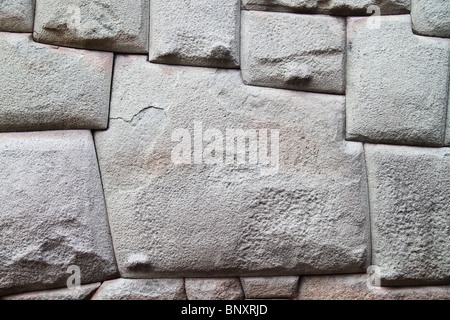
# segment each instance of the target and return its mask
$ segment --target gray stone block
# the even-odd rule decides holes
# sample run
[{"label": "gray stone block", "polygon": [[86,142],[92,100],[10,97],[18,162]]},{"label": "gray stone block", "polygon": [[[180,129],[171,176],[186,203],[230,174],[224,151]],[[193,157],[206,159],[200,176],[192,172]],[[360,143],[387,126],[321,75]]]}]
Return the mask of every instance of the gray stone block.
[{"label": "gray stone block", "polygon": [[159,0],[151,0],[151,18],[149,61],[170,64],[228,68],[237,68],[239,64],[239,40],[240,0],[192,0],[188,1],[180,0],[163,1]]},{"label": "gray stone block", "polygon": [[35,0],[0,0],[0,31],[15,32],[33,32],[33,27],[35,4]]},{"label": "gray stone block", "polygon": [[241,281],[244,292],[247,299],[269,299],[292,298],[298,295],[299,276],[291,276],[289,277],[245,277],[241,278]]},{"label": "gray stone block", "polygon": [[36,0],[36,12],[34,30],[34,39],[39,42],[63,46],[128,53],[148,53],[149,17],[149,0],[60,0]]},{"label": "gray stone block", "polygon": [[92,136],[89,131],[48,131],[44,132],[8,133],[0,134],[0,201],[2,208],[0,215],[0,295],[65,287],[70,279],[69,284],[76,284],[76,273],[68,272],[69,266],[79,266],[80,284],[93,283],[105,280],[117,274],[98,166]]},{"label": "gray stone block", "polygon": [[186,293],[188,300],[244,300],[244,295],[239,278],[185,278]]},{"label": "gray stone block", "polygon": [[450,185],[450,148],[427,148],[400,146],[376,145],[366,145],[366,158],[368,173],[372,228],[373,264],[379,267],[379,276],[382,286],[388,286],[428,284],[450,284],[450,242],[449,233],[450,219],[449,210],[450,196],[448,192]]},{"label": "gray stone block", "polygon": [[[238,70],[181,67],[148,63],[145,56],[129,56],[119,55],[116,60],[109,130],[94,132],[116,253],[122,278],[169,277],[273,276],[326,273],[359,272],[367,268],[369,244],[368,208],[362,143],[346,142],[344,138],[345,114],[344,97],[249,86],[243,84]],[[240,136],[247,136],[253,147],[245,152],[242,142],[225,145],[226,138],[235,140],[235,129],[244,130]],[[259,155],[253,148],[259,142]],[[268,154],[267,144],[274,153]]]},{"label": "gray stone block", "polygon": [[59,129],[103,129],[107,127],[108,121],[109,103],[113,58],[113,53],[108,53],[55,47],[36,43],[26,34],[0,33],[0,84],[0,131],[54,130]]},{"label": "gray stone block", "polygon": [[422,35],[429,36],[443,37],[450,38],[450,1],[446,0],[411,0],[411,15],[414,33],[415,32]]},{"label": "gray stone block", "polygon": [[304,15],[288,13],[276,13],[252,11],[242,11],[241,63],[243,80],[247,84],[252,85],[308,91],[343,94],[345,90],[345,18],[317,15]]},{"label": "gray stone block", "polygon": [[33,292],[24,293],[20,294],[12,295],[0,298],[0,300],[36,300],[40,301],[49,300],[86,300],[93,295],[96,290],[100,287],[101,283],[90,284],[72,288],[70,289],[66,288],[62,289],[48,290]]},{"label": "gray stone block", "polygon": [[444,142],[446,115],[448,106],[447,97],[450,54],[450,42],[445,39],[430,38],[415,36],[411,30],[411,20],[409,15],[379,17],[379,28],[366,18],[348,18],[347,92],[347,138],[351,140],[379,143],[433,146],[442,146]]}]

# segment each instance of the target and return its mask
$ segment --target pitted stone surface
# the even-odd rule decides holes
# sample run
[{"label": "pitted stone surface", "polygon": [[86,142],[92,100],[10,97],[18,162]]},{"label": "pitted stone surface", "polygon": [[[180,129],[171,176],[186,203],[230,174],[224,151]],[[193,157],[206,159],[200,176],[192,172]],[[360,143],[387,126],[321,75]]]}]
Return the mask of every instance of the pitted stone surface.
[{"label": "pitted stone surface", "polygon": [[34,33],[34,39],[39,42],[64,46],[129,53],[148,53],[149,17],[149,0],[89,0],[36,0],[36,11]]},{"label": "pitted stone surface", "polygon": [[446,131],[445,146],[450,146],[450,79],[449,77],[448,102],[447,120]]},{"label": "pitted stone surface", "polygon": [[100,288],[93,297],[92,300],[186,300],[186,296],[184,283],[184,279],[125,279],[124,278],[104,282]]},{"label": "pitted stone surface", "polygon": [[368,274],[356,274],[354,275],[320,276],[310,276],[302,277],[299,292],[298,300],[450,300],[450,286],[424,286],[402,287],[375,287],[368,285]]},{"label": "pitted stone surface", "polygon": [[169,1],[151,0],[151,21],[149,59],[154,62],[197,66],[231,68],[239,67],[239,40],[240,0],[211,0]]},{"label": "pitted stone surface", "polygon": [[414,31],[418,34],[428,36],[445,37],[450,38],[450,1],[446,0],[411,0],[411,17]]},{"label": "pitted stone surface", "polygon": [[101,283],[90,284],[72,288],[70,289],[66,288],[62,289],[48,290],[33,292],[12,295],[0,298],[0,300],[64,300],[87,300],[100,287]]},{"label": "pitted stone surface", "polygon": [[95,150],[91,133],[87,131],[46,131],[48,132],[0,133],[0,201],[2,208],[0,215],[0,295],[6,295],[15,293],[65,287],[69,278],[72,274],[67,271],[69,266],[76,266],[80,268],[81,284],[99,282],[116,275],[117,269],[114,258]]},{"label": "pitted stone surface", "polygon": [[289,13],[276,13],[252,11],[242,11],[242,55],[242,77],[246,84],[298,90],[343,94],[345,90],[345,18],[319,15],[304,15]]},{"label": "pitted stone surface", "polygon": [[244,300],[244,295],[239,278],[188,278],[185,279],[186,293],[188,300]]},{"label": "pitted stone surface", "polygon": [[450,148],[427,148],[379,145],[366,145],[366,159],[368,172],[372,228],[373,264],[380,268],[381,286],[400,285],[433,284],[450,284],[450,239],[449,235],[450,221],[449,209],[450,197],[448,191],[450,187]]},{"label": "pitted stone surface", "polygon": [[373,15],[372,11],[368,11],[369,6],[374,5],[378,6],[380,9],[380,14],[385,15],[404,13],[409,13],[410,0],[331,0],[326,1],[320,0],[242,0],[243,9],[252,10],[284,11],[287,12],[320,13],[335,15]]},{"label": "pitted stone surface", "polygon": [[450,42],[445,39],[430,38],[415,36],[411,30],[411,19],[409,15],[380,17],[379,30],[370,24],[366,18],[348,18],[347,89],[347,139],[378,143],[436,146],[442,146],[444,141],[446,115],[448,106],[447,97],[450,54]]},{"label": "pitted stone surface", "polygon": [[[244,85],[237,70],[169,66],[149,63],[144,56],[118,56],[116,60],[109,130],[94,132],[116,253],[122,277],[219,277],[232,275],[249,276],[355,272],[365,271],[368,261],[368,208],[362,143],[344,141],[345,108],[344,97],[249,86]],[[211,143],[214,137],[220,142],[227,134],[227,128],[259,131],[260,150],[264,150],[264,134],[275,152],[266,162],[260,151],[257,162],[236,163],[234,149],[228,148],[226,163],[217,147],[216,153],[211,152]],[[177,158],[182,144],[180,133],[185,133],[186,142],[196,126],[194,159],[189,144],[182,162]],[[279,157],[275,157],[277,148],[276,130],[279,130]],[[198,137],[204,130],[204,139]]]},{"label": "pitted stone surface", "polygon": [[242,277],[241,281],[244,292],[247,299],[267,299],[288,298],[292,298],[298,295],[299,276],[292,276],[290,277]]},{"label": "pitted stone surface", "polygon": [[113,53],[107,53],[56,47],[35,43],[28,34],[0,33],[0,93],[0,131],[16,131],[66,129],[102,129],[107,127],[113,57]]},{"label": "pitted stone surface", "polygon": [[35,0],[0,0],[0,31],[15,32],[33,32],[34,11],[35,5]]}]

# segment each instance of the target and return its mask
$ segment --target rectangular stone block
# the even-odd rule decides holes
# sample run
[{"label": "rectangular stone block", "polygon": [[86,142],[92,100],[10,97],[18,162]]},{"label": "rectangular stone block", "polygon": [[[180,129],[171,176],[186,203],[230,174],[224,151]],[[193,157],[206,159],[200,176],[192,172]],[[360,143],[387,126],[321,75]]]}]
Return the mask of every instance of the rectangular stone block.
[{"label": "rectangular stone block", "polygon": [[10,133],[0,133],[0,201],[2,208],[0,215],[0,296],[18,293],[57,288],[64,288],[68,284],[76,285],[77,281],[82,284],[99,282],[117,275],[117,271],[105,207],[102,187],[93,139],[90,131],[46,131],[44,132]]},{"label": "rectangular stone block", "polygon": [[445,39],[430,38],[415,36],[412,32],[411,19],[409,15],[379,17],[377,21],[364,18],[348,18],[347,93],[347,139],[377,143],[416,145],[427,146],[442,146],[444,142],[446,115],[448,106],[447,99],[450,53],[450,42]]},{"label": "rectangular stone block", "polygon": [[381,285],[386,286],[429,284],[450,284],[450,239],[449,235],[450,219],[449,208],[450,196],[448,191],[450,187],[450,148],[428,148],[380,145],[366,145],[366,161],[368,170],[369,190],[371,211],[373,259],[372,264],[378,266]]},{"label": "rectangular stone block", "polygon": [[109,130],[94,132],[116,253],[122,277],[209,277],[264,276],[357,272],[365,271],[369,258],[369,232],[365,169],[362,144],[344,141],[345,110],[344,97],[249,86],[243,84],[238,70],[182,67],[149,63],[144,56],[119,55],[116,59]]},{"label": "rectangular stone block", "polygon": [[244,293],[239,278],[186,278],[185,281],[186,293],[188,300],[244,300]]},{"label": "rectangular stone block", "polygon": [[169,1],[159,0],[151,0],[151,18],[149,60],[153,62],[197,66],[229,68],[239,68],[239,45],[240,1],[236,0],[173,0]]},{"label": "rectangular stone block", "polygon": [[15,32],[33,32],[33,27],[35,4],[35,0],[0,0],[0,31]]},{"label": "rectangular stone block", "polygon": [[279,11],[288,12],[311,13],[320,13],[334,15],[372,15],[373,13],[370,6],[375,5],[380,9],[380,14],[385,15],[405,13],[409,12],[410,3],[409,0],[333,0],[329,1],[315,0],[242,0],[242,7],[247,10],[256,10]]},{"label": "rectangular stone block", "polygon": [[82,0],[36,0],[36,12],[34,30],[34,39],[39,42],[63,46],[128,53],[148,53],[149,18],[149,0],[92,0],[88,1]]},{"label": "rectangular stone block", "polygon": [[304,15],[288,13],[275,13],[252,11],[242,11],[242,18],[241,61],[242,76],[245,83],[251,85],[309,91],[341,94],[345,92],[345,18],[317,15]]},{"label": "rectangular stone block", "polygon": [[247,299],[273,299],[292,298],[298,295],[299,276],[291,276],[289,277],[242,277],[241,281],[244,292]]},{"label": "rectangular stone block", "polygon": [[411,16],[414,32],[426,36],[433,36],[450,38],[450,1],[446,0],[411,0]]},{"label": "rectangular stone block", "polygon": [[54,130],[59,129],[103,129],[107,127],[108,121],[109,103],[113,58],[113,53],[89,51],[57,47],[34,43],[30,34],[0,33],[0,96],[0,131]]}]

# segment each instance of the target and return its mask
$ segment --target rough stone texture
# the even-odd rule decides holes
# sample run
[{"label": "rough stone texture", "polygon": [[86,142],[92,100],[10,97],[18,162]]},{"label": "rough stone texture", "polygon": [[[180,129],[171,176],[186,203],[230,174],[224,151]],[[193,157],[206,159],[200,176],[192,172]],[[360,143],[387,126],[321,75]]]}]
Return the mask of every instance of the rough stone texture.
[{"label": "rough stone texture", "polygon": [[448,191],[450,187],[450,148],[427,148],[379,145],[366,145],[366,159],[368,172],[372,228],[373,264],[379,266],[381,285],[388,286],[426,284],[450,284],[450,218],[449,211],[450,195]]},{"label": "rough stone texture", "polygon": [[93,297],[92,300],[186,300],[186,296],[184,283],[184,279],[121,279],[123,278],[104,282],[100,288]]},{"label": "rough stone texture", "polygon": [[376,5],[380,7],[380,13],[384,15],[404,13],[409,13],[410,0],[331,0],[326,1],[320,0],[242,0],[242,5],[244,9],[253,10],[283,11],[290,12],[317,13],[322,13],[336,15],[371,15],[372,12],[367,13],[367,8],[371,5]]},{"label": "rough stone texture", "polygon": [[288,13],[275,13],[252,11],[242,11],[242,38],[241,53],[242,77],[246,84],[298,90],[343,94],[345,90],[345,18],[317,15],[304,15]]},{"label": "rough stone texture", "polygon": [[211,67],[234,68],[239,67],[239,40],[240,0],[189,0],[167,1],[151,0],[150,52],[149,57],[150,61],[163,63]]},{"label": "rough stone texture", "polygon": [[450,1],[446,0],[411,0],[411,15],[414,32],[421,35],[430,36],[445,37],[450,38]]},{"label": "rough stone texture", "polygon": [[241,278],[242,285],[246,298],[255,299],[267,299],[286,298],[290,298],[295,297],[298,293],[299,277],[292,276],[290,277],[245,277]]},{"label": "rough stone texture", "polygon": [[81,283],[94,283],[115,275],[117,271],[113,252],[93,139],[89,131],[47,131],[45,132],[11,133],[0,134],[0,201],[2,208],[0,215],[0,295],[65,287],[68,279],[72,274],[67,272],[69,266],[76,265],[80,267]]},{"label": "rough stone texture", "polygon": [[420,37],[412,34],[410,15],[380,17],[380,29],[372,29],[365,18],[349,18],[348,23],[347,89],[347,139],[379,143],[439,146],[443,145],[444,140],[447,103],[448,78],[450,55],[450,42],[443,39]]},{"label": "rough stone texture", "polygon": [[368,285],[368,276],[365,274],[357,274],[353,275],[323,276],[312,276],[302,277],[301,280],[298,299],[301,300],[450,300],[450,286],[396,287],[375,287]]},{"label": "rough stone texture", "polygon": [[244,300],[244,295],[239,278],[219,278],[215,279],[199,278],[185,278],[186,293],[188,300]]},{"label": "rough stone texture", "polygon": [[34,43],[29,34],[0,33],[0,98],[0,131],[15,131],[61,129],[102,129],[107,127],[113,57],[112,53],[97,52],[56,47]]},{"label": "rough stone texture", "polygon": [[[368,259],[368,208],[362,143],[344,141],[345,106],[344,97],[249,86],[243,84],[238,70],[180,67],[148,63],[145,56],[130,56],[118,55],[116,59],[109,130],[95,132],[95,137],[116,254],[122,276],[127,278],[144,277],[175,277],[269,276],[366,271]],[[215,136],[219,142],[227,129],[260,130],[260,145],[263,145],[264,128],[270,129],[269,143],[279,129],[279,169],[276,155],[266,164],[262,156],[257,163],[224,163],[220,153],[208,154],[209,143],[205,143],[204,159],[198,155],[202,146],[196,148],[195,166],[188,150],[188,164],[175,164],[171,158],[182,142],[173,134],[184,129],[191,135],[196,120],[202,122],[206,141],[213,128],[221,132]],[[234,160],[235,153],[228,147],[228,158]]]},{"label": "rough stone texture", "polygon": [[32,32],[33,30],[34,10],[35,0],[0,0],[0,31],[17,32]]},{"label": "rough stone texture", "polygon": [[130,53],[148,53],[149,19],[149,0],[64,0],[36,0],[36,11],[34,33],[34,39],[39,42],[64,46]]},{"label": "rough stone texture", "polygon": [[48,290],[42,291],[32,292],[13,295],[7,296],[0,298],[0,300],[86,300],[100,287],[101,283],[99,283],[84,285],[77,288],[77,287],[70,289],[65,288],[65,289]]},{"label": "rough stone texture", "polygon": [[450,77],[449,80],[448,97],[448,104],[447,117],[446,134],[445,142],[445,146],[450,146]]}]

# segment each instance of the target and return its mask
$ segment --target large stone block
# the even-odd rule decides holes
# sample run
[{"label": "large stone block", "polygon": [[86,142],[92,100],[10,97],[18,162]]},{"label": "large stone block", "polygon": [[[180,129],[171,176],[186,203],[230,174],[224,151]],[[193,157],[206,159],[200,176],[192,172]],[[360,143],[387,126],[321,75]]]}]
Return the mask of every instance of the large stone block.
[{"label": "large stone block", "polygon": [[239,278],[185,278],[186,293],[188,300],[244,300],[244,294]]},{"label": "large stone block", "polygon": [[100,288],[93,297],[92,300],[186,300],[186,296],[184,283],[184,279],[125,279],[124,278],[104,282]]},{"label": "large stone block", "polygon": [[386,15],[404,13],[409,13],[410,0],[331,0],[326,1],[320,0],[242,0],[243,9],[252,10],[284,11],[287,12],[320,13],[335,15],[369,15],[373,14],[370,6],[374,5],[379,7],[380,11],[379,14]]},{"label": "large stone block", "polygon": [[35,4],[35,0],[0,0],[0,31],[17,32],[33,32],[33,27]]},{"label": "large stone block", "polygon": [[298,90],[343,94],[345,90],[345,18],[317,15],[304,15],[288,13],[276,13],[252,11],[242,11],[242,18],[241,60],[243,80],[246,84]]},{"label": "large stone block", "polygon": [[292,298],[298,295],[299,276],[289,276],[287,277],[245,277],[241,278],[241,281],[244,292],[247,299],[269,299]]},{"label": "large stone block", "polygon": [[148,53],[149,17],[149,0],[64,0],[36,0],[36,11],[34,31],[34,39],[39,42],[57,45],[128,53]]},{"label": "large stone block", "polygon": [[428,36],[445,37],[450,38],[450,1],[446,0],[411,0],[411,17],[414,31],[418,34]]},{"label": "large stone block", "polygon": [[347,93],[347,139],[379,143],[435,146],[443,146],[447,108],[447,98],[450,52],[450,42],[445,40],[415,36],[411,30],[411,20],[409,15],[380,17],[378,26],[374,23],[369,23],[368,18],[348,18]]},{"label": "large stone block", "polygon": [[95,136],[115,248],[122,277],[212,277],[256,275],[290,275],[324,273],[360,272],[367,268],[369,243],[368,208],[362,143],[344,141],[345,106],[344,97],[249,86],[243,84],[238,70],[180,67],[148,63],[145,56],[120,56],[116,58],[110,124],[108,131],[96,131]]},{"label": "large stone block", "polygon": [[353,275],[321,276],[307,276],[301,278],[298,300],[450,300],[450,286],[423,286],[401,287],[375,287],[370,285],[367,274],[355,274]]},{"label": "large stone block", "polygon": [[382,286],[399,285],[434,284],[450,284],[450,239],[449,235],[450,221],[449,207],[450,197],[448,191],[450,187],[450,148],[430,148],[378,145],[366,145],[366,158],[368,173],[372,228],[373,264],[379,267],[379,275]]},{"label": "large stone block", "polygon": [[24,34],[0,33],[0,93],[0,131],[14,131],[64,129],[105,129],[108,123],[109,101],[113,59],[113,53],[107,53],[54,47],[33,42],[30,35]]},{"label": "large stone block", "polygon": [[161,0],[151,0],[151,20],[149,57],[150,61],[163,63],[211,67],[234,68],[239,67],[239,40],[240,0],[192,0],[188,1],[182,0],[165,1]]},{"label": "large stone block", "polygon": [[100,286],[101,284],[99,281],[99,283],[84,285],[77,287],[60,289],[48,290],[33,292],[24,293],[13,295],[8,296],[0,298],[0,300],[36,300],[40,301],[45,300],[86,300],[90,298]]},{"label": "large stone block", "polygon": [[[0,215],[0,295],[31,291],[65,287],[67,283],[76,284],[76,276],[80,276],[81,284],[99,282],[117,274],[98,166],[92,136],[89,131],[47,131],[45,132],[11,133],[0,134],[0,201],[2,208]],[[68,269],[72,266],[79,266],[79,274],[75,268]]]}]

